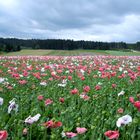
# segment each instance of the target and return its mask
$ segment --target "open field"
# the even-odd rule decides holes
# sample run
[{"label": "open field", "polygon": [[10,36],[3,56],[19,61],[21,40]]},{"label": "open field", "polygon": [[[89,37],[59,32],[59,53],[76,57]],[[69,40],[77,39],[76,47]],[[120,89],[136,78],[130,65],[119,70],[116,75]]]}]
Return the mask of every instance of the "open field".
[{"label": "open field", "polygon": [[18,57],[0,57],[0,129],[1,127],[0,138],[7,138],[11,140],[66,140],[70,139],[75,140],[106,140],[110,139],[127,140],[140,140],[140,83],[140,57],[136,56],[127,57],[127,56],[120,57],[114,56],[74,56],[70,57],[48,56],[42,56],[38,57],[32,56]]},{"label": "open field", "polygon": [[128,52],[118,51],[114,51],[106,50],[108,51],[98,50],[74,50],[70,51],[64,50],[29,50],[24,49],[18,52],[13,52],[1,54],[3,56],[24,56],[22,55],[26,56],[31,55],[36,56],[34,55],[43,56],[52,56],[50,55],[56,56],[54,55],[59,56],[59,55],[62,56],[71,56],[86,55],[109,55],[124,56],[124,55],[127,56],[127,55],[130,56],[140,56],[140,52]]}]

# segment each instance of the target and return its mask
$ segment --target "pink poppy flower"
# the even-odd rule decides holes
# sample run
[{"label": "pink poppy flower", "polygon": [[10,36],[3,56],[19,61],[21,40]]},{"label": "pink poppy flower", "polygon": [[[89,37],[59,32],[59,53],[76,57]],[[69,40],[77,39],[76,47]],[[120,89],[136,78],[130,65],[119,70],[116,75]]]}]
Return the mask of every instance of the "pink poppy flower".
[{"label": "pink poppy flower", "polygon": [[101,86],[100,85],[96,85],[95,88],[95,90],[100,90],[101,88]]},{"label": "pink poppy flower", "polygon": [[72,76],[68,76],[68,80],[72,80]]},{"label": "pink poppy flower", "polygon": [[53,81],[53,78],[52,77],[47,80],[52,81]]},{"label": "pink poppy flower", "polygon": [[116,111],[120,114],[122,114],[124,112],[123,108],[120,108]]},{"label": "pink poppy flower", "polygon": [[90,87],[88,86],[86,86],[83,88],[84,92],[89,92],[90,91]]},{"label": "pink poppy flower", "polygon": [[2,130],[1,132],[0,130],[0,140],[6,140],[8,136],[8,134],[6,130]]},{"label": "pink poppy flower", "polygon": [[27,81],[25,80],[19,80],[19,84],[23,85],[27,83]]},{"label": "pink poppy flower", "polygon": [[80,93],[80,98],[84,99],[85,101],[90,99],[90,97],[84,93],[82,93],[81,95]]},{"label": "pink poppy flower", "polygon": [[54,76],[52,77],[56,76],[56,72],[54,70],[52,73],[51,71],[51,76]]},{"label": "pink poppy flower", "polygon": [[140,71],[140,66],[139,67],[138,65],[137,70]]},{"label": "pink poppy flower", "polygon": [[46,106],[52,104],[54,102],[50,99],[47,99],[45,102],[45,104]]},{"label": "pink poppy flower", "polygon": [[82,134],[86,132],[87,130],[88,129],[84,128],[77,127],[76,130],[78,134]]},{"label": "pink poppy flower", "polygon": [[134,98],[133,97],[129,97],[129,101],[133,104],[134,102]]},{"label": "pink poppy flower", "polygon": [[134,105],[140,112],[140,101],[136,101],[135,103],[134,101]]},{"label": "pink poppy flower", "polygon": [[71,94],[77,94],[79,92],[78,89],[74,88],[76,89],[71,90]]},{"label": "pink poppy flower", "polygon": [[77,133],[70,132],[66,132],[65,134],[68,138],[72,138],[78,135],[77,134]]},{"label": "pink poppy flower", "polygon": [[42,101],[44,97],[42,96],[44,95],[40,95],[36,98],[40,101]]},{"label": "pink poppy flower", "polygon": [[12,86],[8,86],[7,89],[12,90],[14,88]]},{"label": "pink poppy flower", "polygon": [[112,88],[116,88],[117,85],[116,84],[112,84]]},{"label": "pink poppy flower", "polygon": [[28,76],[28,72],[26,71],[24,71],[23,76],[26,77]]}]

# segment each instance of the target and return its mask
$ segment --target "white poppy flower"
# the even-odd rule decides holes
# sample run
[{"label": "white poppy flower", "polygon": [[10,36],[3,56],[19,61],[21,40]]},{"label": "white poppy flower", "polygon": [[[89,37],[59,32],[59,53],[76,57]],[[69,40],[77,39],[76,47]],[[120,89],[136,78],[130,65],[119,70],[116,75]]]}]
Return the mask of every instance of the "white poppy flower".
[{"label": "white poppy flower", "polygon": [[122,90],[119,94],[118,92],[118,96],[123,95],[124,95],[125,92]]},{"label": "white poppy flower", "polygon": [[67,85],[65,84],[58,84],[59,87],[65,87]]},{"label": "white poppy flower", "polygon": [[99,70],[97,73],[99,77],[101,76],[101,72]]},{"label": "white poppy flower", "polygon": [[119,126],[120,128],[120,126],[128,124],[132,122],[132,117],[130,115],[126,115],[121,117],[117,120],[116,124],[118,128]]},{"label": "white poppy flower", "polygon": [[70,73],[67,69],[67,71],[64,72],[68,74]]},{"label": "white poppy flower", "polygon": [[1,78],[0,76],[0,83],[3,83],[5,80],[5,78]]},{"label": "white poppy flower", "polygon": [[121,67],[119,67],[119,71],[122,72],[123,68]]},{"label": "white poppy flower", "polygon": [[98,82],[97,85],[102,85],[102,83],[100,82]]},{"label": "white poppy flower", "polygon": [[61,136],[64,137],[67,135],[62,131]]},{"label": "white poppy flower", "polygon": [[59,87],[65,87],[67,84],[67,79],[65,80],[63,80],[61,84],[58,84]]},{"label": "white poppy flower", "polygon": [[85,72],[83,69],[82,69],[80,69],[80,71],[82,74],[83,76]]},{"label": "white poppy flower", "polygon": [[125,74],[129,72],[125,70],[123,73]]},{"label": "white poppy flower", "polygon": [[45,72],[45,68],[41,68],[41,72]]},{"label": "white poppy flower", "polygon": [[41,82],[40,85],[45,86],[48,84],[45,82]]},{"label": "white poppy flower", "polygon": [[63,79],[62,84],[67,84],[67,79],[65,80],[64,81]]},{"label": "white poppy flower", "polygon": [[130,66],[131,70],[132,69],[136,66]]},{"label": "white poppy flower", "polygon": [[9,102],[8,111],[8,113],[11,113],[12,109],[13,110],[17,112],[18,110],[18,106],[15,102],[15,98],[13,99]]},{"label": "white poppy flower", "polygon": [[3,98],[0,97],[0,105],[4,104],[3,103]]},{"label": "white poppy flower", "polygon": [[80,94],[80,98],[84,98],[85,96],[85,94]]},{"label": "white poppy flower", "polygon": [[13,87],[17,86],[15,85],[17,84],[12,84]]},{"label": "white poppy flower", "polygon": [[7,81],[3,82],[3,85],[9,85],[9,82],[5,82]]},{"label": "white poppy flower", "polygon": [[33,123],[38,121],[41,115],[39,114],[35,115],[34,117],[28,116],[30,117],[26,118],[24,122],[28,124],[33,124]]},{"label": "white poppy flower", "polygon": [[19,76],[22,78],[24,76],[20,74]]}]

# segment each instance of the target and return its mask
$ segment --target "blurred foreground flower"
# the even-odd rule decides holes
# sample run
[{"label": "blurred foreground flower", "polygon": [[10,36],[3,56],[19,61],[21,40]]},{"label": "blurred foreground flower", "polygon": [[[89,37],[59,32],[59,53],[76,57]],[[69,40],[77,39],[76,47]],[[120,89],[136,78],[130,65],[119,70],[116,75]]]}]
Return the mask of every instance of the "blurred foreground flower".
[{"label": "blurred foreground flower", "polygon": [[132,122],[132,117],[130,115],[127,115],[120,117],[117,121],[116,123],[117,127],[122,127],[120,126],[124,125],[128,124]]},{"label": "blurred foreground flower", "polygon": [[30,117],[26,118],[24,122],[28,124],[33,124],[33,123],[38,121],[41,115],[39,114],[35,115],[34,117],[28,116]]},{"label": "blurred foreground flower", "polygon": [[6,140],[8,136],[8,134],[6,130],[2,130],[1,132],[0,130],[0,140]]}]

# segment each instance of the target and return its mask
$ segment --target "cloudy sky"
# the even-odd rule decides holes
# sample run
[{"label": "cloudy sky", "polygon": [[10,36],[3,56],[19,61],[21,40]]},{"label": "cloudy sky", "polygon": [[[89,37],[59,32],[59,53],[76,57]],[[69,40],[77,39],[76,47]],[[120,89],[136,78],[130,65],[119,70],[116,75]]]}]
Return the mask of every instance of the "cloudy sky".
[{"label": "cloudy sky", "polygon": [[39,38],[43,39],[58,38],[62,38],[78,40],[85,40],[108,41],[120,41],[133,42],[140,41],[140,0],[0,0],[0,37],[7,37],[30,38]]}]

